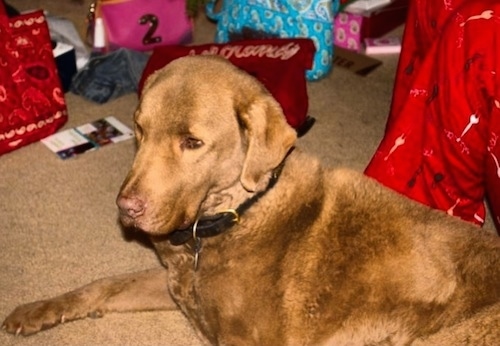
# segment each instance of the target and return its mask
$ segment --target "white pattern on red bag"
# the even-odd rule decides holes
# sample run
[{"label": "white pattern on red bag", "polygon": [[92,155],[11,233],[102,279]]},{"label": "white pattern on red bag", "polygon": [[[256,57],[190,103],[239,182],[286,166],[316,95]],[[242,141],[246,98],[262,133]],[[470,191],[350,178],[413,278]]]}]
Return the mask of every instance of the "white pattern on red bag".
[{"label": "white pattern on red bag", "polygon": [[[297,54],[300,49],[299,45],[294,43],[290,43],[284,46],[262,45],[233,45],[222,47],[213,46],[201,53],[203,55],[219,55],[229,59],[233,56],[237,58],[260,57],[264,57],[273,59],[288,60]],[[195,50],[191,50],[188,55],[196,55]]]},{"label": "white pattern on red bag", "polygon": [[[27,132],[31,132],[35,130],[40,129],[47,125],[52,124],[56,120],[62,117],[67,115],[65,111],[58,111],[52,116],[43,120],[41,120],[36,123],[32,123],[9,131],[4,133],[0,133],[0,141],[12,139],[16,135],[21,135]],[[9,146],[17,146],[20,142],[19,140],[9,143]]]}]

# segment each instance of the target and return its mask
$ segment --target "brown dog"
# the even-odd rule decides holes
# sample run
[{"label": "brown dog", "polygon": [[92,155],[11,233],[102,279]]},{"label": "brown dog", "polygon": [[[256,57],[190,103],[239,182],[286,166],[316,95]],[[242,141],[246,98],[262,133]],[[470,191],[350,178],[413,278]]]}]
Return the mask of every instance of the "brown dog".
[{"label": "brown dog", "polygon": [[117,199],[122,222],[127,226],[134,226],[149,234],[165,267],[101,280],[59,297],[18,307],[3,323],[8,332],[30,334],[62,322],[113,311],[129,311],[180,308],[206,343],[229,345],[436,345],[496,345],[500,338],[500,239],[473,226],[405,199],[357,172],[322,168],[317,160],[293,148],[296,136],[287,123],[278,104],[254,78],[217,57],[189,57],[176,60],[150,77],[135,115],[138,149],[134,163]]}]

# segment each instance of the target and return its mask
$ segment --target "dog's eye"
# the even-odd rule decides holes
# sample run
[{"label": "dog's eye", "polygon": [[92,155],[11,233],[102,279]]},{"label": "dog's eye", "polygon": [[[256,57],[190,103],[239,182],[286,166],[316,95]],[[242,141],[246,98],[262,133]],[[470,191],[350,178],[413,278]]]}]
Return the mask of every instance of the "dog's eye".
[{"label": "dog's eye", "polygon": [[204,142],[194,137],[186,136],[188,137],[184,137],[181,143],[181,147],[184,151],[186,149],[188,150],[192,150],[197,149],[203,146]]}]

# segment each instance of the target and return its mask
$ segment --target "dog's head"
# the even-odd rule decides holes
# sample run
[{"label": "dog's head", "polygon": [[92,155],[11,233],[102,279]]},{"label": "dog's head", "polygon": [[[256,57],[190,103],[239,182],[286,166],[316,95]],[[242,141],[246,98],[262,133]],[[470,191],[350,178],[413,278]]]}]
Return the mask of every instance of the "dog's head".
[{"label": "dog's head", "polygon": [[217,197],[239,189],[245,193],[250,194],[262,188],[273,169],[279,165],[295,142],[296,133],[287,123],[280,106],[258,81],[222,58],[210,56],[193,56],[177,59],[149,77],[144,88],[140,102],[135,114],[135,130],[138,150],[132,167],[122,186],[117,200],[122,223],[127,226],[134,226],[152,234],[166,234],[176,229],[187,227],[209,208],[218,208],[216,204],[226,199]]}]

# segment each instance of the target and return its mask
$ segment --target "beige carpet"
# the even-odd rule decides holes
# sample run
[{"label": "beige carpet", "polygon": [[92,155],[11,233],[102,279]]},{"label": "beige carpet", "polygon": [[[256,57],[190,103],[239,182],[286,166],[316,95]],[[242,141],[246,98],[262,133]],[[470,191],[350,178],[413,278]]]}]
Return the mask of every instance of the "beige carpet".
[{"label": "beige carpet", "polygon": [[[0,157],[0,232],[2,240],[0,254],[0,321],[19,304],[60,294],[101,277],[153,267],[159,265],[154,252],[135,241],[124,240],[117,222],[115,196],[134,156],[134,142],[130,141],[112,145],[67,161],[62,161],[40,142]],[[298,142],[300,146],[321,157],[327,165],[343,165],[363,170],[382,136],[389,105],[397,56],[382,57],[383,65],[367,76],[362,77],[337,67],[328,78],[309,84],[310,112],[318,121],[312,130]],[[98,320],[88,319],[70,323],[29,337],[15,337],[0,331],[0,345],[198,345],[199,343],[187,322],[179,312],[146,312],[144,313],[110,314]],[[137,102],[135,95],[129,95],[103,105],[92,104],[75,95],[66,94],[70,118],[66,127],[77,126],[112,114],[131,127],[133,110]],[[41,8],[70,19],[83,31],[86,5],[66,0],[16,0],[10,2],[20,9]],[[210,42],[215,27],[202,17],[197,21],[196,42]]]}]

